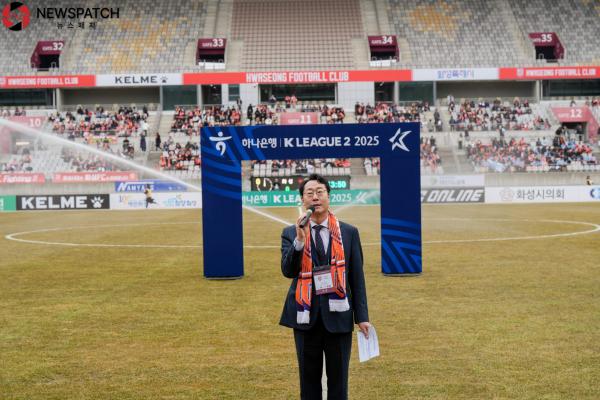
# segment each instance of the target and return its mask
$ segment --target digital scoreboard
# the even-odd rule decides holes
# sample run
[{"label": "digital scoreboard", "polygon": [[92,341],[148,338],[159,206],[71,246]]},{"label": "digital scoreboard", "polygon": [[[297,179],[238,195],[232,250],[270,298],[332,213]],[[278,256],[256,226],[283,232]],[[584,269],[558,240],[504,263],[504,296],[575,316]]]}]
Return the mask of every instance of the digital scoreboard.
[{"label": "digital scoreboard", "polygon": [[[251,191],[260,191],[265,192],[274,190],[275,191],[297,191],[300,185],[307,176],[296,175],[292,176],[262,177],[250,177],[251,185]],[[350,182],[351,176],[347,175],[340,176],[326,176],[332,190],[350,190]]]}]

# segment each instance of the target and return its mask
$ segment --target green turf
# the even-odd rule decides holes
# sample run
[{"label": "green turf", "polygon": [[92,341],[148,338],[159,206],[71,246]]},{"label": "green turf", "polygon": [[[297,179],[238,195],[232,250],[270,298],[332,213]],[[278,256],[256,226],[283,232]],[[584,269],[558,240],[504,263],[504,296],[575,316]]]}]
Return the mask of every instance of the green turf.
[{"label": "green turf", "polygon": [[[274,246],[267,248],[245,248],[245,278],[235,281],[208,281],[202,278],[201,248],[152,248],[153,244],[201,246],[200,210],[186,211],[93,212],[44,212],[0,214],[0,399],[297,399],[298,378],[292,332],[277,325],[289,281],[280,274],[278,245],[282,225],[245,212],[246,244]],[[388,278],[380,274],[378,207],[351,208],[340,212],[339,217],[360,227],[365,252],[366,274],[371,320],[379,332],[381,357],[359,365],[355,346],[351,364],[350,391],[352,399],[600,399],[600,233],[547,239],[427,244],[432,241],[547,235],[588,230],[592,227],[566,223],[552,223],[539,220],[583,221],[600,224],[599,204],[525,206],[460,205],[424,206],[424,274],[416,278]],[[149,245],[137,248],[66,247],[6,241],[5,234],[48,228],[82,228],[25,234],[22,239],[52,242]],[[270,209],[272,213],[292,222],[298,210]]]}]

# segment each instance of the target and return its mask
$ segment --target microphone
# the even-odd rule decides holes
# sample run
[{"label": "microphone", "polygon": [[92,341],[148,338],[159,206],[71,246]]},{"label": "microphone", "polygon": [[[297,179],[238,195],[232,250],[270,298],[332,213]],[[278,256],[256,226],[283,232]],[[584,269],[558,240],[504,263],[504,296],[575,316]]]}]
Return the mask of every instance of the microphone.
[{"label": "microphone", "polygon": [[310,206],[307,211],[306,214],[301,220],[298,225],[300,228],[304,228],[305,226],[308,222],[309,221],[312,214],[315,210],[315,208],[314,206]]}]

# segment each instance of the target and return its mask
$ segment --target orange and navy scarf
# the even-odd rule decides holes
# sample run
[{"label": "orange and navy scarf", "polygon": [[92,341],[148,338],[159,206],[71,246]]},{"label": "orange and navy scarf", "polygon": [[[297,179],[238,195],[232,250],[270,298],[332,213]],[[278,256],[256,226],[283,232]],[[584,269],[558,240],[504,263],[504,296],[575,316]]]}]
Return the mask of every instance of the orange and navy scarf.
[{"label": "orange and navy scarf", "polygon": [[[340,227],[338,219],[329,211],[328,220],[328,228],[331,233],[331,250],[330,267],[333,284],[335,291],[329,294],[329,310],[332,312],[344,312],[350,309],[346,293],[345,264],[345,259]],[[298,278],[295,295],[297,306],[297,324],[308,324],[310,319],[313,278],[313,262],[311,254],[311,229],[309,229],[303,252],[301,263],[301,270]]]}]

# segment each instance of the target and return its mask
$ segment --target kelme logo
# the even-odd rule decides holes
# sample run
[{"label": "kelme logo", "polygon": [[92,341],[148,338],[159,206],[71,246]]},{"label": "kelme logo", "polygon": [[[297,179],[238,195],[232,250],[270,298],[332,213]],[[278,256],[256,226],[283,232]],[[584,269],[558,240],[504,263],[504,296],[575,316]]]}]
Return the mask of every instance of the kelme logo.
[{"label": "kelme logo", "polygon": [[20,2],[12,2],[4,7],[2,11],[2,22],[4,26],[13,31],[20,31],[24,29],[29,25],[30,21],[30,11],[27,6]]}]

